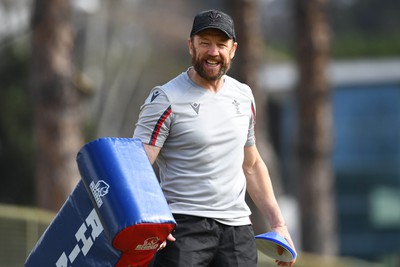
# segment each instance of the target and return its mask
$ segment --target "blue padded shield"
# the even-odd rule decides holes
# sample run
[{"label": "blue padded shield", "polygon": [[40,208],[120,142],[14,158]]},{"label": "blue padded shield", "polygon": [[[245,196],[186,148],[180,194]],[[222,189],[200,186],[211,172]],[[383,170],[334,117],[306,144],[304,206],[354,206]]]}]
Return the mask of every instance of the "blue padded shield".
[{"label": "blue padded shield", "polygon": [[99,266],[110,267],[115,266],[121,257],[122,253],[114,249],[106,236],[99,218],[81,180],[49,226],[43,234],[31,252],[25,263],[26,267],[51,266],[63,267],[76,266]]},{"label": "blue padded shield", "polygon": [[159,246],[171,232],[175,226],[175,221],[170,211],[141,141],[137,139],[125,138],[101,138],[85,145],[78,154],[77,161],[82,179],[90,195],[104,227],[105,232],[112,242],[113,247],[133,257],[140,257],[145,255],[154,254]]},{"label": "blue padded shield", "polygon": [[127,138],[101,138],[85,145],[78,153],[77,161],[82,180],[78,185],[32,251],[26,262],[26,266],[147,266],[160,245],[172,231],[175,226],[175,221],[170,211],[146,153],[140,140]]}]

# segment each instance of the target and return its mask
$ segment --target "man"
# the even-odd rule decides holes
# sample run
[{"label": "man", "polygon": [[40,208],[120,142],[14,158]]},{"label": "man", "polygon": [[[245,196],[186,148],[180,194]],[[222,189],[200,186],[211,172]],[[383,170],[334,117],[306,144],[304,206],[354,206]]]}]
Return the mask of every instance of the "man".
[{"label": "man", "polygon": [[[142,107],[134,134],[134,138],[141,138],[152,165],[156,160],[160,171],[160,184],[177,224],[175,231],[168,238],[168,244],[163,244],[155,257],[154,266],[188,267],[208,266],[223,267],[243,266],[247,267],[256,266],[257,256],[254,235],[249,217],[250,211],[245,202],[245,194],[246,190],[269,221],[273,230],[284,236],[293,247],[293,244],[275,197],[266,165],[262,160],[256,147],[254,134],[255,114],[254,98],[249,87],[226,75],[236,51],[237,45],[233,22],[230,16],[217,10],[207,10],[196,15],[188,42],[189,52],[192,58],[192,67],[164,85],[154,88]],[[279,266],[291,266],[295,261],[289,263],[277,261]]]}]

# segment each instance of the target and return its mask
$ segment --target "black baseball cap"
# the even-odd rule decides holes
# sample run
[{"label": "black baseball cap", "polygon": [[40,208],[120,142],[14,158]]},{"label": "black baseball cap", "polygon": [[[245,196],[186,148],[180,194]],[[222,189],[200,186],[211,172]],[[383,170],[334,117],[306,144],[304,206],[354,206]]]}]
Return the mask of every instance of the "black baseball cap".
[{"label": "black baseball cap", "polygon": [[206,29],[211,29],[209,28],[217,29],[222,31],[231,39],[236,40],[234,28],[234,22],[230,16],[220,11],[216,10],[206,10],[208,11],[203,11],[197,14],[194,19],[192,29],[190,35],[191,37]]}]

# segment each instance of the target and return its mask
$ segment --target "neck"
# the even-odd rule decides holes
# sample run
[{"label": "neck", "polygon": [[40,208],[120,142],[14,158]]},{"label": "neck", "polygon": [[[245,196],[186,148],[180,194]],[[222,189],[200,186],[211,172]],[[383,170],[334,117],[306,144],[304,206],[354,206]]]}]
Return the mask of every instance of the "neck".
[{"label": "neck", "polygon": [[201,87],[214,93],[217,93],[223,86],[224,82],[224,78],[222,77],[214,81],[210,81],[205,79],[198,74],[193,67],[190,67],[188,73],[189,78],[195,83]]}]

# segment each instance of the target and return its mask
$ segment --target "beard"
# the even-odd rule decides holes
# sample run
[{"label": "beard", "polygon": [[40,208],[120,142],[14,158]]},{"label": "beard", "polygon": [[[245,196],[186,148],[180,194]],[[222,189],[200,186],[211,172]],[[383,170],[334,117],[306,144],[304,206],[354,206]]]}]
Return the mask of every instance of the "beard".
[{"label": "beard", "polygon": [[208,81],[215,81],[219,79],[224,75],[225,75],[230,68],[231,64],[231,62],[230,61],[226,62],[227,61],[222,60],[220,67],[219,71],[215,74],[214,75],[207,72],[204,68],[203,63],[208,59],[216,60],[216,57],[207,57],[201,58],[196,55],[198,55],[197,50],[193,47],[192,64],[193,67],[198,74],[199,76]]}]

